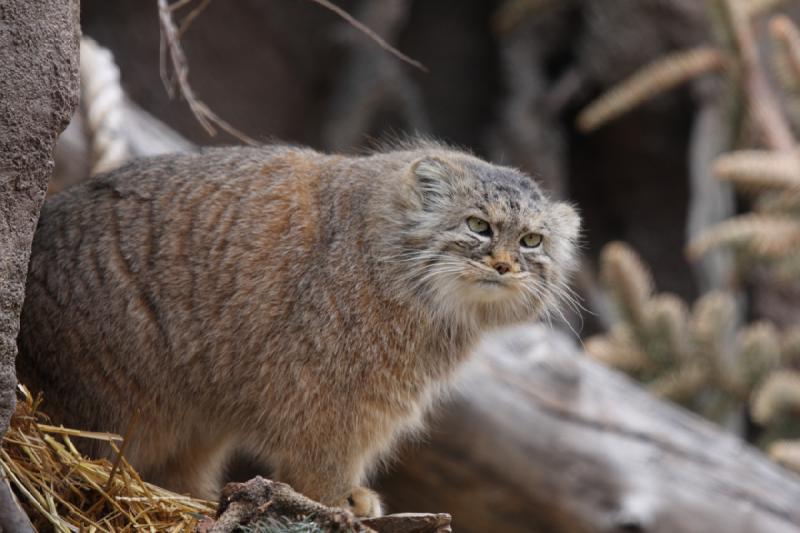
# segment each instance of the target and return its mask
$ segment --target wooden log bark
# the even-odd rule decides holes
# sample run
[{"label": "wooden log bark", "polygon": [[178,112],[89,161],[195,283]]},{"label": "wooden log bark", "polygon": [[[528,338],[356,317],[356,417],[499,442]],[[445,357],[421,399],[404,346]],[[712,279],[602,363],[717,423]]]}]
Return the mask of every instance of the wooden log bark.
[{"label": "wooden log bark", "polygon": [[781,533],[800,532],[800,478],[780,468],[755,449],[687,411],[653,397],[624,376],[597,365],[543,328],[520,328],[495,337],[480,348],[474,362],[459,376],[459,393],[435,419],[426,444],[408,447],[397,468],[382,480],[380,488],[391,510],[446,511],[453,515],[453,530],[460,533],[494,531],[515,532],[603,532],[607,531]]},{"label": "wooden log bark", "polygon": [[436,514],[405,513],[361,520],[345,509],[327,507],[296,492],[289,485],[257,476],[244,483],[229,483],[222,491],[216,518],[203,520],[198,526],[198,533],[230,533],[246,528],[267,530],[266,524],[291,524],[308,526],[313,525],[322,531],[360,533],[450,533],[450,514]]},{"label": "wooden log bark", "polygon": [[[16,340],[32,239],[53,166],[53,148],[57,137],[67,124],[77,102],[79,17],[77,1],[39,0],[35,1],[11,0],[0,3],[0,438],[5,432],[15,405],[16,375],[14,365],[17,351]],[[31,531],[30,525],[12,498],[6,480],[0,480],[0,527],[6,531]]]}]

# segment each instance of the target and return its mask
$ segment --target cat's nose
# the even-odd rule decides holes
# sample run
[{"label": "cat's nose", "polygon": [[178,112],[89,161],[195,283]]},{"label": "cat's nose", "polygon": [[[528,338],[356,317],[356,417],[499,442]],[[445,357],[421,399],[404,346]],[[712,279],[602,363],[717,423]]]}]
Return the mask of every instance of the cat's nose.
[{"label": "cat's nose", "polygon": [[502,275],[508,273],[511,269],[510,265],[508,263],[504,262],[500,261],[502,262],[496,262],[494,265],[495,270],[500,274]]}]

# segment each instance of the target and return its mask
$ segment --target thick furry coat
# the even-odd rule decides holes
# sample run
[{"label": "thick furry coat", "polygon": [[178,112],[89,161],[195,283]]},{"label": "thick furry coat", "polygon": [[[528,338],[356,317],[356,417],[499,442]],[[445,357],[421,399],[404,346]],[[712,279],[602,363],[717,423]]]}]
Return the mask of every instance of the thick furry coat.
[{"label": "thick furry coat", "polygon": [[[529,176],[438,145],[420,144],[360,157],[347,157],[288,147],[225,148],[139,161],[51,197],[44,207],[34,243],[20,336],[19,377],[33,389],[44,391],[45,403],[59,422],[84,429],[122,432],[137,410],[141,420],[127,451],[128,458],[148,479],[204,497],[215,496],[223,463],[235,449],[245,450],[271,465],[278,479],[327,504],[354,506],[363,514],[379,513],[378,501],[359,487],[370,469],[402,433],[418,428],[423,414],[481,332],[497,326],[529,320],[554,309],[572,266],[579,219],[571,207],[548,200]],[[526,243],[542,242],[533,249],[521,245],[520,237],[532,232]]]}]

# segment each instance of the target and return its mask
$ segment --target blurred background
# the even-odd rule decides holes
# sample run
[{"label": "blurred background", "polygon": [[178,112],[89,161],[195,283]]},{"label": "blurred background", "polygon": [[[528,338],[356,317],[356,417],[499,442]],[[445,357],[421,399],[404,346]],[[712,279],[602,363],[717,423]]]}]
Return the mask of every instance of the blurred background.
[{"label": "blurred background", "polygon": [[[689,144],[702,97],[701,88],[690,85],[669,92],[594,133],[582,134],[575,127],[576,114],[599,94],[641,66],[669,52],[708,43],[711,38],[703,2],[692,0],[582,2],[569,0],[489,1],[466,0],[343,2],[337,4],[429,70],[425,73],[398,60],[334,13],[310,1],[246,0],[235,2],[210,1],[181,37],[193,90],[218,116],[257,141],[280,140],[326,150],[355,151],[386,135],[416,132],[467,148],[491,160],[516,166],[538,177],[547,189],[578,204],[585,219],[586,258],[593,261],[604,243],[616,238],[628,241],[654,266],[658,286],[691,299],[699,291],[683,254],[689,198]],[[112,52],[121,72],[121,85],[133,101],[196,145],[229,144],[238,140],[224,132],[212,138],[199,125],[185,102],[167,95],[159,69],[160,29],[156,2],[82,2],[82,31]],[[177,15],[184,16],[199,4],[194,2]]]},{"label": "blurred background", "polygon": [[[574,286],[583,303],[555,326],[596,361],[627,374],[651,394],[694,411],[734,440],[758,446],[780,464],[800,471],[800,339],[800,169],[795,140],[800,124],[800,35],[793,21],[800,20],[800,2],[793,0],[424,0],[338,1],[334,4],[421,66],[400,59],[325,2],[298,0],[179,1],[171,3],[83,0],[80,10],[83,30],[81,111],[60,141],[53,192],[132,157],[208,145],[280,141],[347,153],[361,152],[378,140],[410,134],[426,135],[469,150],[489,160],[519,168],[536,177],[553,196],[574,202],[584,217],[583,264]],[[492,453],[477,435],[469,454],[447,444],[450,433],[435,428],[427,444],[412,446],[380,483],[392,510],[453,511],[456,531],[652,531],[645,521],[625,520],[616,508],[613,528],[565,517],[566,507],[538,495],[509,504],[508,493],[523,494],[525,485],[476,460]],[[472,461],[495,507],[477,511],[478,483],[446,461]],[[469,425],[442,423],[461,438],[472,433]],[[673,527],[673,531],[717,531],[699,526]],[[429,448],[447,451],[432,460]],[[206,129],[196,115],[210,120]]]}]

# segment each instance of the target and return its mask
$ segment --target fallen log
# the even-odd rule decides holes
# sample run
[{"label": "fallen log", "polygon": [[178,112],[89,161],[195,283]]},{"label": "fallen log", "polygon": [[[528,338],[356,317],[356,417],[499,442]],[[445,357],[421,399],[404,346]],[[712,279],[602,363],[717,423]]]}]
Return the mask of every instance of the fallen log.
[{"label": "fallen log", "polygon": [[624,376],[581,356],[573,346],[541,326],[513,329],[486,341],[457,381],[460,392],[434,420],[426,443],[408,447],[394,470],[382,479],[379,488],[391,509],[445,510],[453,515],[453,529],[459,533],[497,531],[510,533],[626,531],[643,532],[757,532],[786,533],[800,531],[800,478],[773,463],[754,448],[699,417],[655,397]]}]

